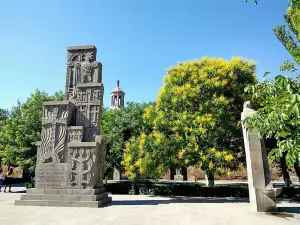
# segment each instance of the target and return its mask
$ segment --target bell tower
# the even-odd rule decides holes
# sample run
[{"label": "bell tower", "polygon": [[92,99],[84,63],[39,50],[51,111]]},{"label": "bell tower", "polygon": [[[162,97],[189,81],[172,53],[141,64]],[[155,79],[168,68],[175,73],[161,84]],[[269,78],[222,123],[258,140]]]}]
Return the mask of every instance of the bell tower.
[{"label": "bell tower", "polygon": [[113,89],[113,91],[111,93],[111,107],[109,108],[114,109],[119,109],[123,107],[124,107],[124,100],[125,94],[119,86],[121,81],[117,80],[117,87]]}]

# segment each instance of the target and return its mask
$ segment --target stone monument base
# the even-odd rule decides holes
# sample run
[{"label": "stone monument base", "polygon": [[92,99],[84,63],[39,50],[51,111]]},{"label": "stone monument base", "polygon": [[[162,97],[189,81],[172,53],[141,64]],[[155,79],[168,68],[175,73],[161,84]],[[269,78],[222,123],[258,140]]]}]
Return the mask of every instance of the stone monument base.
[{"label": "stone monument base", "polygon": [[93,189],[27,189],[26,195],[21,195],[21,200],[16,200],[14,205],[23,206],[43,206],[64,207],[86,207],[97,208],[109,203],[112,201],[112,197],[108,197],[108,193],[106,192],[104,186],[103,188]]},{"label": "stone monument base", "polygon": [[263,189],[259,189],[255,188],[250,191],[249,190],[250,198],[250,202],[252,209],[256,212],[277,212],[276,199],[277,196],[281,193],[282,189],[278,188]]}]

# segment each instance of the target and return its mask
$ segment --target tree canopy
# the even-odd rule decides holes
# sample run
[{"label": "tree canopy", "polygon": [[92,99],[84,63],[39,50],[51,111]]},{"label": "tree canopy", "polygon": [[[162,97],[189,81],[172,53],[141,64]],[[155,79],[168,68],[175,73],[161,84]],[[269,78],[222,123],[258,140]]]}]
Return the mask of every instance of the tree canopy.
[{"label": "tree canopy", "polygon": [[118,169],[121,169],[122,167],[121,163],[123,158],[123,151],[125,147],[125,142],[134,136],[138,136],[142,130],[143,124],[143,120],[142,116],[145,108],[153,103],[140,103],[128,102],[126,107],[116,110],[104,109],[102,113],[102,117],[100,130],[101,134],[107,137],[107,148],[106,165],[106,169],[111,171],[114,166]]},{"label": "tree canopy", "polygon": [[210,175],[214,173],[224,173],[227,168],[234,167],[237,160],[232,160],[236,157],[240,156],[242,143],[240,126],[238,124],[240,118],[240,114],[245,97],[244,89],[248,84],[252,84],[256,82],[255,74],[255,66],[254,62],[238,58],[234,58],[229,62],[222,59],[210,58],[205,57],[201,60],[187,61],[170,68],[164,82],[156,101],[155,111],[150,109],[145,111],[145,118],[150,117],[153,121],[153,131],[150,133],[144,132],[137,138],[132,138],[126,148],[124,162],[126,170],[129,176],[134,177],[133,172],[146,173],[147,169],[151,168],[151,164],[158,168],[158,172],[152,170],[152,174],[165,171],[169,168],[175,166],[182,166],[193,165],[197,166]]},{"label": "tree canopy", "polygon": [[258,102],[259,102],[260,106],[253,118],[250,118],[247,122],[250,128],[257,127],[262,137],[274,137],[277,142],[277,147],[272,150],[269,156],[272,161],[277,160],[278,162],[283,155],[285,156],[289,167],[292,167],[296,162],[300,162],[300,116],[299,112],[300,108],[299,101],[300,103],[300,86],[299,77],[295,80],[282,76],[278,76],[273,80],[265,80],[255,85],[249,87],[245,90],[253,94],[253,99]]},{"label": "tree canopy", "polygon": [[280,25],[273,29],[274,33],[278,39],[284,46],[294,60],[294,63],[288,60],[279,68],[283,71],[285,70],[296,74],[296,79],[294,79],[280,75],[276,76],[274,80],[265,79],[261,82],[246,89],[252,95],[252,99],[259,104],[256,115],[248,121],[250,127],[258,129],[262,137],[274,138],[276,140],[276,144],[270,153],[270,158],[272,161],[283,162],[289,167],[295,166],[295,170],[298,170],[297,166],[300,161],[300,151],[299,147],[300,141],[299,125],[300,121],[300,104],[300,91],[298,70],[300,61],[299,35],[300,27],[300,0],[291,0],[288,8],[287,13],[284,17],[287,25]]},{"label": "tree canopy", "polygon": [[43,101],[54,101],[63,100],[63,92],[56,92],[53,96],[49,96],[47,93],[37,90],[31,94],[29,98],[23,103],[18,101],[16,106],[13,107],[9,112],[5,120],[1,122],[2,125],[0,131],[0,158],[2,162],[8,165],[19,165],[23,167],[27,167],[33,169],[35,161],[36,153],[36,147],[35,142],[40,141],[40,135],[42,123]]},{"label": "tree canopy", "polygon": [[[293,0],[295,1],[291,1],[291,3],[287,10],[287,14],[283,15],[286,22],[286,25],[280,25],[273,29],[274,32],[278,40],[283,44],[286,49],[290,54],[298,66],[300,63],[300,49],[299,45],[300,35],[300,0]],[[292,67],[291,66],[292,63],[290,61],[286,61],[285,65],[282,68],[281,66],[282,70],[288,69],[289,71]]]}]

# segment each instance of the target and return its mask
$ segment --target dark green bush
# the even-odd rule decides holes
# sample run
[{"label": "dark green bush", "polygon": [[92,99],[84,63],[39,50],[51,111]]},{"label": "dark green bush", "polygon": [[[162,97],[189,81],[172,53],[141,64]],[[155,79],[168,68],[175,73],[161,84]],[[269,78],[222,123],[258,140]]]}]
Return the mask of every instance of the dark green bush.
[{"label": "dark green bush", "polygon": [[33,182],[25,182],[25,187],[28,188],[35,188],[35,183]]},{"label": "dark green bush", "polygon": [[280,198],[289,198],[300,201],[300,187],[283,187],[282,190],[281,194],[277,197]]},{"label": "dark green bush", "polygon": [[[144,182],[129,182],[123,182],[111,183],[105,184],[106,191],[113,194],[124,194],[147,195],[172,196],[178,196],[201,197],[232,197],[247,198],[249,197],[247,185],[217,185],[214,187],[207,187],[202,184],[196,183],[166,183]],[[282,193],[277,198],[290,198],[296,200],[300,200],[300,187],[283,187]]]},{"label": "dark green bush", "polygon": [[137,183],[131,182],[122,182],[118,183],[109,183],[105,185],[106,189],[109,193],[116,194],[125,194],[148,195],[173,196],[185,196],[212,197],[248,197],[248,190],[246,186],[231,186],[221,185],[213,187],[206,187],[201,184],[197,183],[163,183],[141,182]]}]

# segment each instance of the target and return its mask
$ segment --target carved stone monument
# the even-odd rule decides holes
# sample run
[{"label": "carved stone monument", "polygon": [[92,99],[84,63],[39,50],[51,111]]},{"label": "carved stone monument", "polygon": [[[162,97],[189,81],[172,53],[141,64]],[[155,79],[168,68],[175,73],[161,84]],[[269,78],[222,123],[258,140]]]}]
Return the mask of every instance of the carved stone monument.
[{"label": "carved stone monument", "polygon": [[[272,184],[271,179],[269,166],[268,161],[267,153],[265,148],[264,141],[259,137],[257,129],[250,131],[245,123],[243,125],[243,132],[247,166],[248,181],[249,195],[251,207],[254,211],[259,212],[277,212],[276,202],[276,198],[280,193],[280,189],[275,189]],[[253,117],[255,110],[253,110],[249,101],[244,103],[244,108],[241,117],[242,121],[249,117]]]},{"label": "carved stone monument", "polygon": [[102,64],[96,61],[96,50],[95,46],[79,46],[77,47],[68,47],[67,52],[67,66],[65,100],[56,102],[44,102],[43,113],[41,140],[38,144],[35,184],[35,189],[28,189],[26,195],[22,195],[20,200],[15,201],[16,205],[59,206],[92,207],[98,207],[112,200],[105,191],[103,184],[104,163],[106,148],[106,142],[103,136],[99,136],[99,128],[100,122],[104,88],[102,82]]},{"label": "carved stone monument", "polygon": [[113,180],[121,180],[122,176],[121,178],[121,173],[120,169],[119,169],[115,167],[114,166],[113,173]]},{"label": "carved stone monument", "polygon": [[176,171],[176,174],[174,176],[174,180],[177,181],[183,181],[184,179],[183,180],[182,168],[178,168],[174,171]]}]

